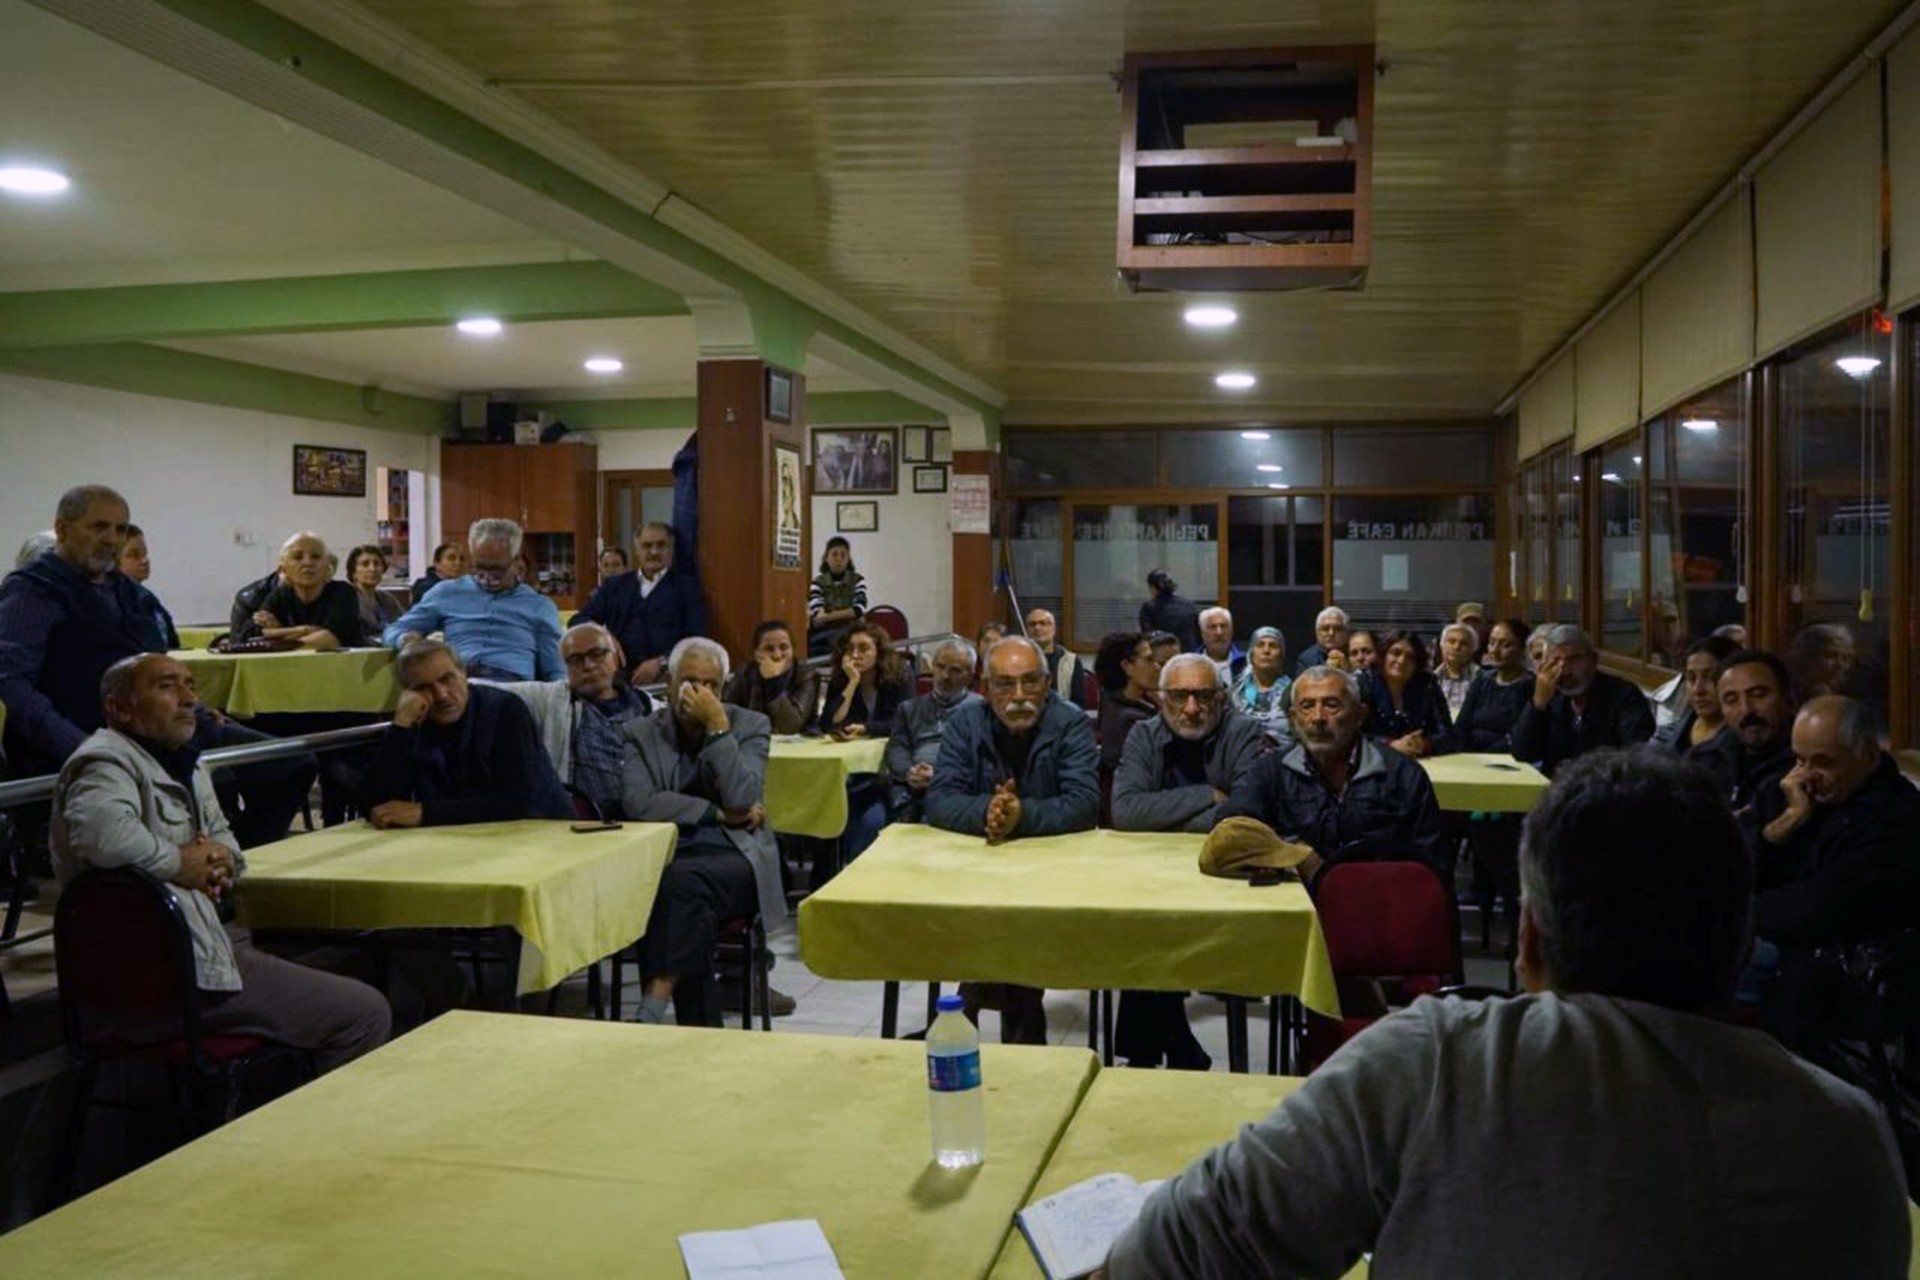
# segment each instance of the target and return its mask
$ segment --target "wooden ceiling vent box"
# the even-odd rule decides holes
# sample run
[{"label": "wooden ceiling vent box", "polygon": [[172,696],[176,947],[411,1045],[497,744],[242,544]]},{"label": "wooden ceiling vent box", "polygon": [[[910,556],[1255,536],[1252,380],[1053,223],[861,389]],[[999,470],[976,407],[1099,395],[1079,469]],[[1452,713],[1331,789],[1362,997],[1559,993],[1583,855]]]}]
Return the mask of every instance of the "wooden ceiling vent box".
[{"label": "wooden ceiling vent box", "polygon": [[1119,169],[1118,268],[1133,288],[1172,291],[1223,291],[1361,287],[1368,269],[1374,65],[1373,46],[1127,54],[1121,81],[1123,135]]}]

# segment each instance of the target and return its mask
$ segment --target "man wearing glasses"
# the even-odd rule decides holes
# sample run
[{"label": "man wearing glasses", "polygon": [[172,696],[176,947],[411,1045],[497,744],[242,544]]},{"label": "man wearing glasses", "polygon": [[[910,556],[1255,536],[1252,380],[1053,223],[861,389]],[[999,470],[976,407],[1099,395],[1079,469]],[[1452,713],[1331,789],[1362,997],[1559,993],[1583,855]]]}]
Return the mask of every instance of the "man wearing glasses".
[{"label": "man wearing glasses", "polygon": [[471,570],[467,577],[441,583],[385,629],[381,642],[395,650],[438,630],[464,661],[469,677],[502,681],[559,681],[565,673],[559,651],[560,628],[557,609],[551,600],[519,580],[519,558],[523,540],[522,528],[511,520],[492,518],[475,521],[469,531]]},{"label": "man wearing glasses", "polygon": [[[1037,644],[1023,636],[1008,636],[991,647],[986,658],[986,701],[963,706],[949,716],[925,802],[927,821],[937,828],[984,837],[992,845],[1020,838],[1091,830],[1099,814],[1098,755],[1087,715],[1052,691],[1047,661]],[[1003,1042],[1045,1044],[1045,1017],[1039,990],[1010,986],[1001,988]],[[982,1005],[992,993],[962,990]]]}]

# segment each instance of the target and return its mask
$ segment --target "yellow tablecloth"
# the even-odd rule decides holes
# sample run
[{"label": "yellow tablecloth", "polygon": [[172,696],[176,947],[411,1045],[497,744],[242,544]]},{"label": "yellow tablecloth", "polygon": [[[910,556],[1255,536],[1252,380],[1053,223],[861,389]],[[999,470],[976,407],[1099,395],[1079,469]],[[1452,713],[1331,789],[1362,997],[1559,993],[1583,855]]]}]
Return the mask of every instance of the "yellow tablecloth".
[{"label": "yellow tablecloth", "polygon": [[[1263,1116],[1303,1082],[1294,1078],[1110,1069],[1100,1072],[1041,1174],[1029,1204],[1101,1173],[1122,1172],[1141,1182],[1169,1177],[1252,1121]],[[1026,1280],[1043,1276],[1022,1233],[1013,1228],[992,1271],[992,1280]],[[1349,1273],[1348,1280],[1367,1275],[1364,1262]]]},{"label": "yellow tablecloth", "polygon": [[663,868],[672,856],[678,832],[671,824],[631,823],[612,831],[575,834],[566,821],[532,821],[387,831],[356,822],[297,836],[251,850],[238,898],[243,920],[254,928],[368,929],[513,927],[522,941],[520,991],[543,990],[642,937]]},{"label": "yellow tablecloth", "polygon": [[771,743],[764,802],[769,824],[776,832],[830,839],[840,837],[848,821],[846,783],[851,774],[879,772],[887,741],[883,738],[837,742],[827,738],[799,739],[780,737]]},{"label": "yellow tablecloth", "polygon": [[87,1277],[352,1276],[683,1277],[678,1234],[817,1217],[847,1276],[856,1280],[982,1277],[1096,1068],[1092,1054],[1049,1047],[984,1047],[988,1158],[977,1170],[951,1174],[930,1166],[924,1046],[897,1042],[454,1013],[0,1240],[0,1260],[10,1275]]},{"label": "yellow tablecloth", "polygon": [[1018,840],[990,848],[983,840],[916,825],[895,824],[845,870],[801,906],[800,927],[805,963],[812,972],[828,978],[918,981],[997,980],[1058,989],[1198,989],[1254,996],[1291,993],[1317,1012],[1338,1015],[1336,989],[1319,922],[1303,886],[1293,883],[1254,888],[1245,881],[1204,876],[1196,866],[1202,835],[1101,832]]},{"label": "yellow tablecloth", "polygon": [[183,662],[193,674],[200,702],[242,718],[268,713],[323,712],[383,713],[394,709],[399,691],[393,668],[393,652],[384,648],[327,652],[297,651],[273,654],[224,655],[200,650],[179,650],[169,655]]},{"label": "yellow tablecloth", "polygon": [[1507,755],[1463,753],[1420,760],[1434,787],[1441,810],[1524,813],[1530,810],[1549,786],[1549,780],[1531,765]]},{"label": "yellow tablecloth", "polygon": [[228,628],[221,626],[177,626],[176,630],[182,647],[191,650],[202,650],[220,636],[227,633]]}]

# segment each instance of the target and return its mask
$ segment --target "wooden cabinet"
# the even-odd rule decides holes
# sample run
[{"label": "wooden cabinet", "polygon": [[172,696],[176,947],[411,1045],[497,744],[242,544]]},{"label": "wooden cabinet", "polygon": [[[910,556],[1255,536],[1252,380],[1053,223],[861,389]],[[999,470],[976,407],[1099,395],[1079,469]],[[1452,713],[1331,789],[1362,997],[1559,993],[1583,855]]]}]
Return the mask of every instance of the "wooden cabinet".
[{"label": "wooden cabinet", "polygon": [[597,450],[590,446],[565,444],[535,445],[441,443],[442,540],[462,539],[473,520],[499,516],[519,522],[526,534],[527,580],[565,611],[581,606],[594,585],[597,519],[596,502]]}]

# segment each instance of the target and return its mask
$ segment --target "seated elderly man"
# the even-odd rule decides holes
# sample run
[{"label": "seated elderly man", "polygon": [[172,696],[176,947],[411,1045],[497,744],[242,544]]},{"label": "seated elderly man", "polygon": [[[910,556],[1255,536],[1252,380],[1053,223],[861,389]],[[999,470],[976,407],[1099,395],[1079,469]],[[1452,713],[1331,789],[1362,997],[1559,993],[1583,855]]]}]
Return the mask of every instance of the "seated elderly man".
[{"label": "seated elderly man", "polygon": [[670,525],[650,521],[634,535],[635,569],[615,575],[600,584],[574,619],[604,623],[621,642],[635,684],[650,684],[662,679],[668,654],[681,639],[706,634],[707,610],[699,578],[674,564],[676,533]]},{"label": "seated elderly man", "polygon": [[1533,695],[1522,711],[1512,733],[1512,753],[1521,760],[1541,762],[1542,771],[1551,776],[1562,762],[1601,747],[1628,747],[1652,739],[1655,719],[1644,694],[1632,683],[1599,671],[1596,652],[1588,633],[1574,624],[1545,627],[1545,655],[1537,671]]},{"label": "seated elderly man", "polygon": [[1497,1000],[1423,999],[1356,1036],[1270,1114],[1157,1189],[1106,1259],[1109,1278],[1341,1276],[1366,1253],[1377,1276],[1906,1276],[1910,1249],[1905,1183],[1893,1137],[1873,1100],[1759,1035],[1722,1021],[1747,946],[1752,867],[1730,814],[1703,776],[1656,754],[1600,751],[1566,767],[1525,824],[1518,971],[1528,994]]},{"label": "seated elderly man", "polygon": [[1027,636],[1038,646],[1045,657],[1054,690],[1058,695],[1084,710],[1090,705],[1092,698],[1089,690],[1090,672],[1083,664],[1079,656],[1057,642],[1057,622],[1054,615],[1046,609],[1036,608],[1029,612],[1026,619]]},{"label": "seated elderly man", "polygon": [[191,933],[196,982],[202,993],[200,1026],[205,1034],[259,1037],[310,1051],[320,1071],[344,1064],[386,1041],[391,1016],[385,997],[365,984],[260,953],[240,927],[222,923],[222,905],[245,872],[245,860],[213,792],[210,776],[194,745],[196,702],[192,677],[182,664],[162,654],[118,660],[105,674],[100,691],[106,725],[88,736],[63,767],[56,789],[53,843],[56,871],[63,885],[88,868],[138,868],[167,883]]},{"label": "seated elderly man", "polygon": [[519,579],[523,531],[512,520],[488,518],[475,521],[468,532],[472,566],[467,576],[438,583],[385,630],[381,641],[390,648],[402,648],[410,641],[438,631],[461,657],[469,676],[497,680],[559,680],[565,674],[558,647],[560,629],[557,609],[549,599]]},{"label": "seated elderly man", "polygon": [[603,819],[623,819],[624,723],[652,712],[651,698],[626,682],[623,655],[617,640],[599,623],[581,623],[570,628],[561,639],[561,653],[568,674],[565,682],[510,682],[496,686],[521,698],[532,715],[535,728],[559,779],[575,794],[589,799]]},{"label": "seated elderly man", "polygon": [[1329,666],[1319,666],[1297,676],[1292,689],[1293,746],[1264,755],[1238,783],[1215,817],[1250,816],[1263,822],[1288,841],[1306,845],[1313,851],[1298,869],[1309,886],[1328,865],[1346,861],[1409,860],[1424,862],[1445,880],[1452,874],[1452,858],[1431,783],[1418,763],[1360,732],[1367,711],[1355,676]]},{"label": "seated elderly man", "polygon": [[955,711],[982,700],[971,689],[977,658],[971,645],[956,637],[941,644],[932,657],[933,689],[902,704],[895,716],[884,759],[884,772],[890,786],[889,805],[893,821],[922,822],[924,799],[931,784],[946,726]]},{"label": "seated elderly man", "polygon": [[1315,623],[1316,643],[1301,652],[1297,660],[1295,670],[1296,676],[1308,669],[1328,663],[1331,654],[1346,650],[1350,628],[1349,614],[1337,606],[1328,606],[1317,615]]},{"label": "seated elderly man", "polygon": [[1877,945],[1912,952],[1906,934],[1920,928],[1920,857],[1915,857],[1915,833],[1920,830],[1920,797],[1878,741],[1873,714],[1863,703],[1829,694],[1809,701],[1794,719],[1790,737],[1795,764],[1778,783],[1785,807],[1761,831],[1756,851],[1758,888],[1754,904],[1755,955],[1747,991],[1762,1000],[1770,1029],[1799,1052],[1819,1060],[1841,1029],[1835,1019],[1844,982],[1838,951],[1858,945]]},{"label": "seated elderly man", "polygon": [[412,641],[396,659],[396,677],[403,688],[393,717],[364,776],[361,807],[375,827],[384,829],[571,817],[574,809],[536,732],[532,716],[519,698],[501,689],[470,683],[459,655],[445,642],[430,639]]},{"label": "seated elderly man", "polygon": [[321,537],[311,532],[296,532],[281,547],[278,569],[281,580],[267,595],[250,621],[247,635],[291,641],[303,648],[323,651],[364,646],[366,642],[358,595],[351,583],[334,577],[333,558]]},{"label": "seated elderly man", "polygon": [[[1207,832],[1214,826],[1216,813],[1269,745],[1260,721],[1226,712],[1226,688],[1215,665],[1206,654],[1185,654],[1175,657],[1159,674],[1159,715],[1134,725],[1126,740],[1112,790],[1113,827],[1122,831]],[[1114,1047],[1134,1066],[1159,1066],[1163,1060],[1176,1069],[1208,1070],[1212,1061],[1196,1040],[1185,1015],[1184,993],[1129,991],[1122,994]]]},{"label": "seated elderly man", "polygon": [[[766,715],[721,701],[730,663],[724,649],[713,640],[695,636],[678,641],[668,656],[666,703],[647,717],[630,720],[623,727],[627,748],[624,779],[624,812],[635,821],[674,822],[680,830],[675,855],[663,874],[641,946],[644,987],[639,1021],[665,1023],[669,1000],[681,1025],[717,1025],[720,1009],[711,996],[714,943],[720,923],[758,911],[766,928],[775,926],[787,916],[777,842],[765,819],[764,790],[771,729]],[[788,998],[776,994],[775,1004],[792,1008]]]},{"label": "seated elderly man", "polygon": [[[928,823],[942,829],[986,837],[988,843],[1093,829],[1099,816],[1098,753],[1086,715],[1052,691],[1045,656],[1027,637],[1009,636],[992,646],[986,661],[987,702],[964,705],[949,716],[924,806]],[[1002,998],[1002,1040],[1011,1043],[1045,1043],[1045,1014],[1040,990],[1008,985],[993,991],[963,987],[974,1008],[996,997]]]},{"label": "seated elderly man", "polygon": [[1197,652],[1205,655],[1221,673],[1223,685],[1229,686],[1243,673],[1247,663],[1247,653],[1236,642],[1233,616],[1229,610],[1219,605],[1200,611],[1199,620],[1202,641]]}]

